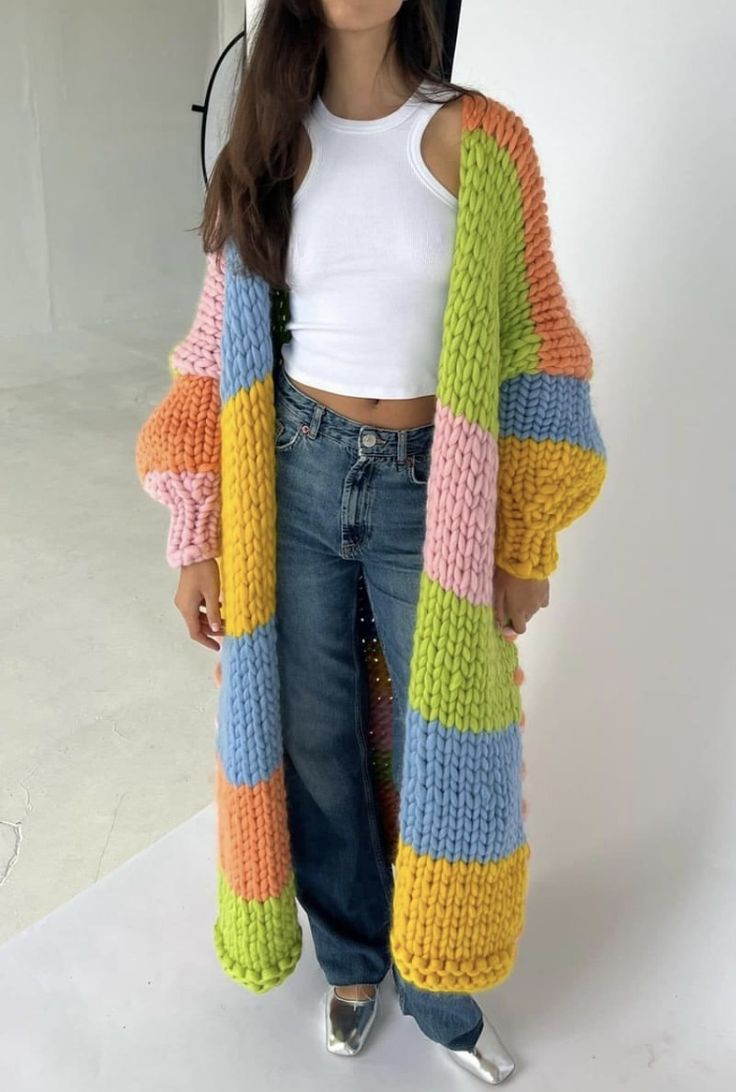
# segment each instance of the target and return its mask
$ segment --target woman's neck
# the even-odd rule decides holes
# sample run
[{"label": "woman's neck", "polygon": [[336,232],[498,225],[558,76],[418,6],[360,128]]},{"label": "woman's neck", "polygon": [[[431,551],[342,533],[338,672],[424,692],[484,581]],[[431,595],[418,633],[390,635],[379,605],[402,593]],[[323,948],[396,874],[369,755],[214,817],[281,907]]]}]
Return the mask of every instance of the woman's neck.
[{"label": "woman's neck", "polygon": [[327,74],[320,94],[327,108],[338,116],[355,120],[370,120],[382,117],[399,107],[414,91],[415,87],[408,84],[396,62],[393,48],[382,66],[381,61],[386,44],[384,28],[380,27],[361,34],[348,34],[331,30],[326,46],[326,62]]}]

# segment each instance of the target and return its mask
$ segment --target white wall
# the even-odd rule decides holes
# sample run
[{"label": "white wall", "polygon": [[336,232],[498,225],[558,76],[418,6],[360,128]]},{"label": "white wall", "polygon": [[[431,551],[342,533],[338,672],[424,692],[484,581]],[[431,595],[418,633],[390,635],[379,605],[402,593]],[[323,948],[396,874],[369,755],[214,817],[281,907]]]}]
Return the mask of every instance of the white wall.
[{"label": "white wall", "polygon": [[[591,989],[591,1004],[601,1007],[620,962],[620,1004],[630,1008],[672,973],[666,1020],[677,1020],[678,1006],[701,995],[686,1031],[697,1038],[702,1027],[722,1028],[723,1049],[733,1048],[733,987],[719,973],[736,953],[733,919],[736,869],[736,685],[734,452],[732,439],[736,351],[731,294],[736,284],[733,200],[736,160],[732,66],[736,11],[727,3],[643,0],[591,4],[585,0],[464,0],[454,77],[482,88],[522,114],[533,134],[547,182],[548,205],[558,263],[574,310],[591,340],[597,365],[591,391],[609,453],[609,478],[596,508],[560,536],[561,564],[551,579],[551,606],[535,618],[518,646],[525,673],[528,828],[533,849],[530,918],[525,955],[559,971],[571,990]],[[541,918],[547,921],[544,945],[535,951]]]},{"label": "white wall", "polygon": [[246,0],[219,0],[220,10],[220,36],[221,48],[225,47],[232,38],[243,29],[245,20]]},{"label": "white wall", "polygon": [[0,181],[0,333],[49,330],[182,309],[182,298],[191,301],[201,275],[199,236],[192,229],[199,219],[203,192],[198,160],[199,116],[190,112],[191,103],[202,101],[207,77],[219,51],[220,0],[160,0],[154,6],[142,0],[68,0],[63,6],[47,0],[26,0],[21,4],[4,4],[0,53],[0,139],[4,151]]}]

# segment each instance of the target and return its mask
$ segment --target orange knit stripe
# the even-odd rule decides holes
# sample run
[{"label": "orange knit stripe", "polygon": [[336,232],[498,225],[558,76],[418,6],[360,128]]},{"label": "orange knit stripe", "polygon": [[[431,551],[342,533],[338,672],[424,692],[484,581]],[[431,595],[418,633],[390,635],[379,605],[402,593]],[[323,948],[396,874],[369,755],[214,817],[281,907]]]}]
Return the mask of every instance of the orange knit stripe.
[{"label": "orange knit stripe", "polygon": [[218,820],[218,863],[234,894],[246,900],[262,902],[281,895],[291,871],[290,864],[283,764],[279,766],[269,780],[260,782],[252,787],[247,785],[235,786],[228,781],[220,757],[215,758],[215,786]]},{"label": "orange knit stripe", "polygon": [[176,374],[168,393],[154,410],[141,428],[136,447],[136,468],[141,481],[151,471],[187,472],[199,473],[211,471],[220,472],[220,456],[219,385],[214,377]]},{"label": "orange knit stripe", "polygon": [[541,339],[539,354],[539,369],[548,373],[570,375],[587,380],[592,374],[592,358],[589,345],[570,312],[553,256],[543,177],[531,134],[524,122],[513,110],[496,100],[476,97],[467,100],[464,109],[465,123],[472,128],[480,127],[507,152],[516,168],[521,190],[525,256],[531,318],[536,332]]}]

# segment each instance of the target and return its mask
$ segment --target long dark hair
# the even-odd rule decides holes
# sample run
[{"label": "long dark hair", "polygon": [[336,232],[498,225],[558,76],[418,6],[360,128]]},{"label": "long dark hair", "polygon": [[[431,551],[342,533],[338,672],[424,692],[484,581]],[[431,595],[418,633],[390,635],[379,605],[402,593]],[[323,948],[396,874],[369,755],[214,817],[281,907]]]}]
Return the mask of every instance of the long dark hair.
[{"label": "long dark hair", "polygon": [[[205,252],[218,251],[231,236],[246,270],[263,277],[273,288],[287,289],[285,266],[291,223],[291,208],[300,123],[317,93],[322,90],[326,73],[325,43],[328,29],[323,16],[321,0],[265,0],[247,61],[245,45],[239,89],[230,118],[230,134],[213,167],[204,203],[203,216],[197,230],[201,233]],[[442,92],[443,99],[457,98],[473,92],[442,76],[442,37],[435,0],[405,0],[394,17],[383,63],[394,46],[399,67],[409,85],[416,88],[425,80]],[[416,91],[424,101],[433,101],[432,96]]]}]

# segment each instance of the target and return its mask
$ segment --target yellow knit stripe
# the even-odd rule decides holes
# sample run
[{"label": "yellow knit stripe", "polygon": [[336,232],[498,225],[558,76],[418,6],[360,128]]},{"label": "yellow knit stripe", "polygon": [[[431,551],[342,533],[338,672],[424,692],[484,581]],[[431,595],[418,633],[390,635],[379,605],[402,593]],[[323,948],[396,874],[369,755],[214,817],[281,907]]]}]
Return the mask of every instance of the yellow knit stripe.
[{"label": "yellow knit stripe", "polygon": [[237,637],[252,633],[257,626],[266,624],[275,614],[276,592],[276,469],[273,439],[275,426],[273,376],[270,371],[263,380],[256,381],[247,389],[241,388],[223,404],[221,411],[222,575],[223,610],[226,635]]},{"label": "yellow knit stripe", "polygon": [[518,665],[518,654],[515,644],[502,637],[494,623],[491,605],[474,605],[433,581],[423,569],[421,574],[412,655],[410,666],[409,703],[428,722],[439,720],[444,727],[478,731],[506,729],[510,724],[519,722],[521,711],[519,688],[514,676]]},{"label": "yellow knit stripe", "polygon": [[597,452],[566,441],[522,439],[509,435],[499,441],[499,463],[497,496],[498,512],[497,522],[502,531],[496,541],[496,562],[521,578],[541,579],[556,569],[558,560],[556,533],[569,525],[588,510],[599,493],[606,475],[606,460]]},{"label": "yellow knit stripe", "polygon": [[453,862],[419,855],[400,839],[396,861],[396,879],[390,940],[392,956],[401,975],[415,986],[430,991],[473,992],[496,986],[506,978],[513,967],[517,942],[524,925],[530,847],[525,843],[511,855],[497,862]]}]

